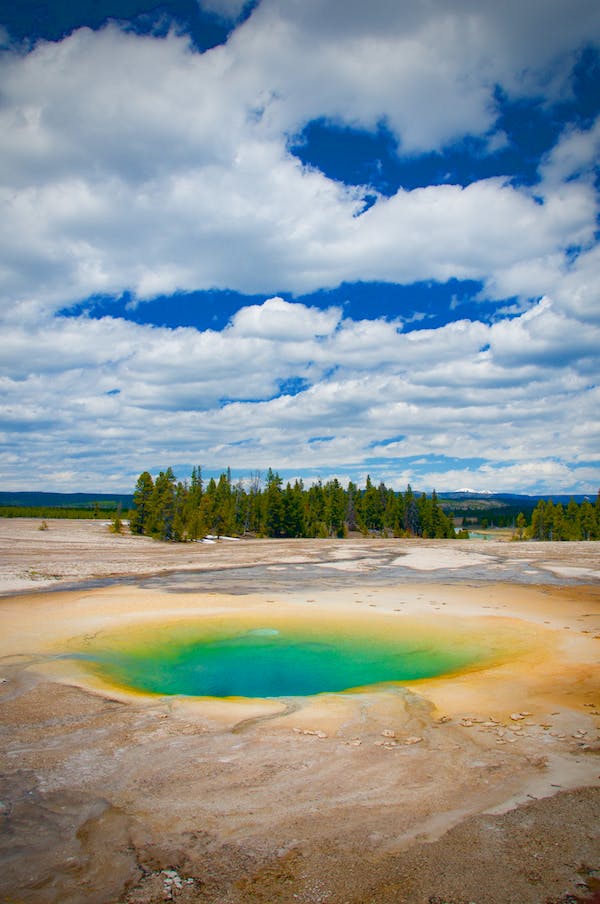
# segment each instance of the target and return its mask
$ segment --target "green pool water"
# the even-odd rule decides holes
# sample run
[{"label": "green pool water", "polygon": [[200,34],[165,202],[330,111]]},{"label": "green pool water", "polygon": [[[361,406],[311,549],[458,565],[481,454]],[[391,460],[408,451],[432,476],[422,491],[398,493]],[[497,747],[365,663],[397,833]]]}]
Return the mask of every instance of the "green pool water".
[{"label": "green pool water", "polygon": [[461,629],[432,630],[425,625],[402,623],[396,618],[373,626],[358,621],[350,624],[315,619],[257,621],[209,618],[189,623],[138,628],[101,638],[75,655],[97,676],[113,685],[146,693],[165,695],[266,698],[315,695],[326,692],[338,692],[381,683],[415,681],[482,666],[499,656],[499,643],[491,641],[487,634],[478,635]]}]

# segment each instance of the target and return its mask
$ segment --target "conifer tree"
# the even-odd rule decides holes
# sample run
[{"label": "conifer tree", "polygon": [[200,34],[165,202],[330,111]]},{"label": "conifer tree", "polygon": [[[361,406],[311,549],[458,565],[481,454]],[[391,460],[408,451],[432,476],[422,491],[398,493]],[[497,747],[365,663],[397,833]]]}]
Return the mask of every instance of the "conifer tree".
[{"label": "conifer tree", "polygon": [[589,500],[585,500],[581,505],[580,520],[581,531],[583,540],[597,540],[599,535],[597,527],[595,510]]},{"label": "conifer tree", "polygon": [[284,524],[284,510],[283,495],[281,487],[282,481],[278,474],[274,472],[269,468],[266,479],[266,486],[264,496],[264,525],[267,536],[272,537],[278,537],[283,536]]},{"label": "conifer tree", "polygon": [[143,534],[147,533],[147,528],[150,515],[151,506],[154,489],[154,484],[153,479],[149,472],[145,471],[139,476],[134,492],[133,499],[135,510],[130,519],[130,529],[133,534]]},{"label": "conifer tree", "polygon": [[322,483],[320,480],[309,488],[307,502],[307,521],[306,526],[308,535],[312,537],[324,537],[328,536],[328,531],[326,523],[325,499],[325,495]]},{"label": "conifer tree", "polygon": [[175,514],[175,476],[171,467],[167,467],[166,471],[161,471],[155,481],[150,508],[148,532],[151,536],[164,540],[173,540],[173,525]]},{"label": "conifer tree", "polygon": [[410,483],[404,495],[404,524],[405,530],[409,535],[416,536],[420,536],[421,530],[419,511],[417,505]]},{"label": "conifer tree", "polygon": [[356,506],[358,491],[356,486],[351,480],[348,485],[347,493],[346,514],[346,522],[349,530],[352,531],[356,530],[358,526],[358,518]]},{"label": "conifer tree", "polygon": [[297,538],[305,536],[304,511],[301,482],[295,481],[293,488],[288,481],[283,496],[283,512],[282,531],[284,537]]},{"label": "conifer tree", "polygon": [[381,483],[379,488],[374,487],[371,480],[370,475],[367,475],[365,490],[362,496],[361,515],[364,526],[367,530],[380,531],[383,526],[383,517],[384,507],[381,489]]},{"label": "conifer tree", "polygon": [[343,537],[346,533],[345,517],[346,509],[346,495],[342,487],[336,477],[325,485],[325,522],[327,525],[329,536]]}]

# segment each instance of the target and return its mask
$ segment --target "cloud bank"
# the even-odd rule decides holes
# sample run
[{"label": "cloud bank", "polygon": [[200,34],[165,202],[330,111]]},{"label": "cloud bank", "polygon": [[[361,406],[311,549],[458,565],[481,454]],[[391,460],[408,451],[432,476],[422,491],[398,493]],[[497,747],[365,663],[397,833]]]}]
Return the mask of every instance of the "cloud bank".
[{"label": "cloud bank", "polygon": [[[487,489],[596,491],[598,468],[598,356],[600,325],[597,170],[600,118],[564,122],[562,134],[540,161],[534,185],[502,174],[464,184],[433,184],[384,195],[371,185],[342,183],[301,162],[291,149],[309,122],[319,120],[375,132],[383,122],[397,142],[397,155],[414,158],[477,138],[488,155],[507,142],[498,98],[558,111],[573,98],[575,69],[585,48],[600,46],[600,10],[595,2],[482,3],[469,0],[408,4],[347,2],[343,17],[322,0],[262,0],[222,45],[200,54],[176,29],[163,38],[137,34],[113,23],[96,32],[83,27],[58,42],[40,42],[30,51],[11,46],[0,55],[1,259],[2,344],[0,478],[7,488],[129,488],[140,470],[179,462],[258,469],[272,465],[291,474],[365,476],[369,471],[400,487],[409,479],[425,488],[473,485]],[[404,319],[348,318],[340,307],[310,307],[284,298],[358,281],[401,283],[474,279],[482,285],[481,298],[499,302],[497,317],[460,319],[460,307],[441,328],[408,330]],[[163,329],[113,317],[65,316],[64,310],[92,296],[130,293],[135,302],[202,288],[263,295],[263,303],[242,306],[223,330]],[[243,3],[213,0],[203,6],[233,22],[241,18]]]}]

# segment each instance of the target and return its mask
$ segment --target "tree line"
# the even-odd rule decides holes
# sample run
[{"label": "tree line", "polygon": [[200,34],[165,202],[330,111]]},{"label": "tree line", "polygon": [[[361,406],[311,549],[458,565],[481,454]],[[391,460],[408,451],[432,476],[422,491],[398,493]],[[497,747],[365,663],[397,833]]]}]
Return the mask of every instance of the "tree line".
[{"label": "tree line", "polygon": [[0,517],[11,518],[77,519],[82,520],[112,518],[117,514],[126,519],[130,514],[128,510],[122,510],[120,503],[115,503],[111,505],[71,507],[59,506],[40,506],[8,505],[0,504]]},{"label": "tree line", "polygon": [[529,524],[522,513],[517,517],[516,524],[519,539],[531,539],[541,541],[563,541],[600,540],[600,490],[593,505],[588,499],[579,504],[572,498],[565,507],[560,503],[553,503],[552,499],[539,501],[532,513]]},{"label": "tree line", "polygon": [[249,481],[233,483],[229,469],[216,480],[212,477],[205,483],[200,468],[194,468],[190,480],[179,481],[170,467],[154,478],[147,470],[138,477],[133,498],[135,507],[130,519],[130,532],[163,540],[180,541],[196,540],[208,536],[254,536],[284,538],[346,537],[350,531],[398,537],[455,538],[452,518],[443,512],[435,492],[431,495],[413,493],[410,486],[402,493],[389,488],[382,482],[375,486],[368,476],[365,487],[359,488],[351,481],[345,489],[337,479],[316,483],[307,488],[300,479],[284,484],[278,473],[269,468],[264,482],[259,473],[251,474]]}]

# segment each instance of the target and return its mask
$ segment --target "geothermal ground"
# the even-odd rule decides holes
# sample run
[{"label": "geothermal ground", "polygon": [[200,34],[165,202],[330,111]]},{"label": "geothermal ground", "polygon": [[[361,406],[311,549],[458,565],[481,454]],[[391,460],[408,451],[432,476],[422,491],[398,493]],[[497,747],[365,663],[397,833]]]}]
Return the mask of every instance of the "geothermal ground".
[{"label": "geothermal ground", "polygon": [[[4,904],[110,904],[292,902],[347,904],[540,904],[592,900],[600,881],[600,568],[599,543],[554,544],[353,539],[341,541],[238,541],[177,545],[112,535],[104,523],[51,521],[43,532],[38,521],[4,519],[0,521],[0,826],[0,901]],[[488,665],[432,679],[305,697],[251,701],[145,695],[107,684],[65,653],[118,629],[214,616],[245,617],[251,612],[261,621],[325,617],[342,625],[354,619],[430,621],[433,629],[447,623],[517,638],[512,652]]]}]

